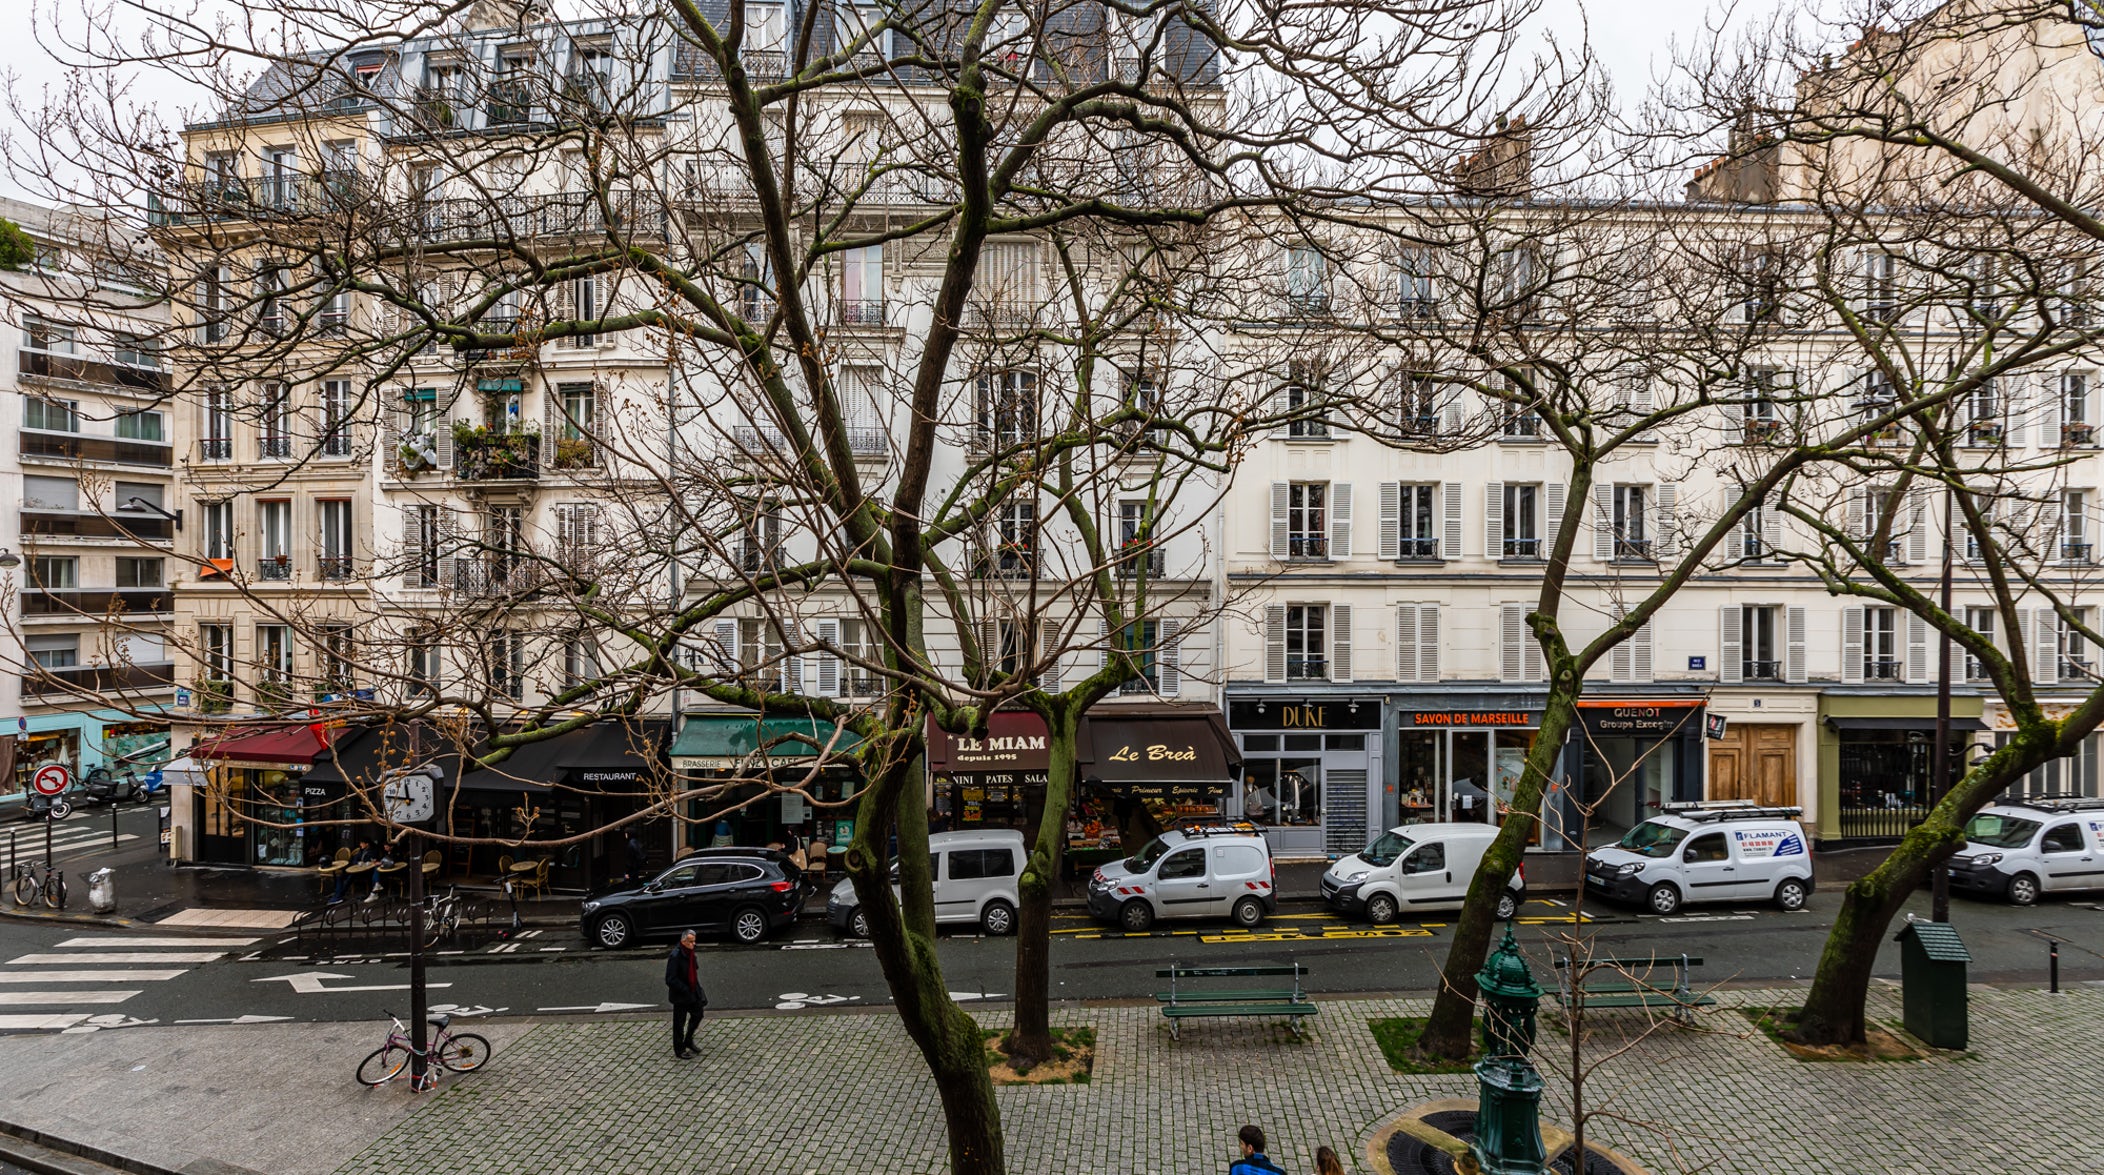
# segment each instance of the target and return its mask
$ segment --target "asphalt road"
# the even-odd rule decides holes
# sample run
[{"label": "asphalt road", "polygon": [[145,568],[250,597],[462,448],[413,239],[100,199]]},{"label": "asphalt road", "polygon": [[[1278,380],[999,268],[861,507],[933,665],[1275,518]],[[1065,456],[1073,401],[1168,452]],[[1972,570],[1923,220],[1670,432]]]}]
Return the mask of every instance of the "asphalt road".
[{"label": "asphalt road", "polygon": [[[98,930],[0,918],[0,1031],[81,1031],[158,1024],[379,1019],[383,1010],[406,1013],[408,973],[398,943],[363,956],[314,959],[289,938],[246,930],[214,934]],[[1161,986],[1151,972],[1172,960],[1226,964],[1297,960],[1309,965],[1314,992],[1429,991],[1450,930],[1437,921],[1376,928],[1291,904],[1253,933],[1218,924],[1167,926],[1145,936],[1125,936],[1077,916],[1062,916],[1055,925],[1052,989],[1060,1000],[1143,999]],[[465,1016],[632,1013],[662,1007],[662,944],[615,952],[593,951],[568,927],[442,948],[429,966],[430,1002]],[[1696,978],[1711,984],[1751,985],[1806,977],[1815,962],[1838,896],[1820,893],[1804,913],[1709,907],[1666,919],[1607,907],[1579,926],[1568,906],[1537,899],[1523,909],[1520,935],[1545,983],[1562,935],[1588,936],[1595,951],[1619,956],[1690,953],[1707,960]],[[714,1010],[771,1009],[790,1012],[886,1004],[888,995],[873,953],[810,919],[774,941],[752,947],[705,943],[702,972]],[[2093,902],[2050,902],[2027,910],[1959,900],[1953,917],[1974,955],[1974,980],[2045,984],[2048,936],[2061,939],[2062,982],[2104,981],[2104,908]],[[950,989],[965,1001],[1001,1002],[1013,991],[1011,941],[961,934],[944,936],[941,952]],[[1879,974],[1897,976],[1897,948],[1888,944],[1880,956]],[[1925,893],[1912,906],[1926,916]]]}]

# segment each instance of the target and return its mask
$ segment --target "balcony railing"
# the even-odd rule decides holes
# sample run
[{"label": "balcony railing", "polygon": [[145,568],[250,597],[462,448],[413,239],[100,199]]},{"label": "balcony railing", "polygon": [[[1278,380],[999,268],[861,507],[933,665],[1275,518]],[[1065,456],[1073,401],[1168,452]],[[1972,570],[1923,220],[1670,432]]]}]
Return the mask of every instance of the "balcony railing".
[{"label": "balcony railing", "polygon": [[1329,557],[1327,537],[1323,535],[1297,534],[1288,537],[1288,559],[1325,559]]},{"label": "balcony railing", "polygon": [[2004,427],[1997,423],[1978,423],[1968,426],[1966,434],[1966,443],[1973,447],[1999,447],[2006,440]]},{"label": "balcony railing", "polygon": [[665,208],[655,193],[614,193],[608,198],[613,215],[611,226],[595,195],[583,193],[546,193],[533,195],[493,195],[482,199],[415,199],[400,206],[392,223],[393,235],[438,243],[472,240],[513,240],[547,236],[600,234],[612,229],[662,237],[666,226]]},{"label": "balcony railing", "polygon": [[142,467],[171,468],[173,464],[172,447],[166,443],[25,428],[20,430],[19,452],[21,457],[107,463]]},{"label": "balcony railing", "polygon": [[1742,424],[1742,439],[1744,443],[1755,444],[1770,442],[1779,439],[1782,434],[1783,424],[1781,420],[1770,417],[1746,417]]},{"label": "balcony railing", "polygon": [[1115,568],[1117,575],[1124,577],[1136,577],[1143,573],[1150,578],[1158,578],[1165,574],[1165,553],[1150,542],[1140,543],[1127,543],[1121,550]]},{"label": "balcony railing", "polygon": [[540,438],[537,434],[497,432],[471,427],[455,427],[455,475],[462,480],[486,481],[499,480],[534,480],[540,475]]},{"label": "balcony railing", "polygon": [[221,679],[198,680],[193,686],[195,707],[200,713],[209,714],[226,713],[232,709],[234,684],[231,680]]},{"label": "balcony railing", "polygon": [[79,666],[56,669],[45,669],[33,674],[25,673],[21,679],[21,693],[32,696],[162,691],[172,688],[174,668],[173,662],[150,662],[115,666]]},{"label": "balcony railing", "polygon": [[315,174],[244,178],[226,177],[181,183],[166,193],[149,193],[149,222],[157,226],[172,226],[226,219],[299,217],[345,212],[369,201],[369,187],[355,171],[326,171]]},{"label": "balcony railing", "polygon": [[1903,676],[1903,663],[1897,659],[1868,657],[1863,664],[1864,679],[1870,681],[1900,681]]},{"label": "balcony railing", "polygon": [[[786,451],[787,437],[782,431],[773,427],[738,425],[732,429],[732,440],[740,450],[750,453]],[[882,455],[890,452],[890,439],[886,430],[876,427],[850,425],[847,429],[850,452],[859,455]]]},{"label": "balcony railing", "polygon": [[279,459],[292,457],[293,445],[292,438],[288,435],[267,435],[260,438],[259,447],[260,456],[264,458]]},{"label": "balcony railing", "polygon": [[166,588],[102,590],[58,590],[27,588],[21,592],[21,609],[24,616],[100,616],[165,613],[172,611],[171,596]]},{"label": "balcony railing", "polygon": [[1327,662],[1325,657],[1289,654],[1286,659],[1286,679],[1291,680],[1327,680]]},{"label": "balcony railing", "polygon": [[108,386],[153,393],[165,393],[171,389],[168,374],[153,368],[96,361],[74,355],[23,347],[18,349],[18,374],[27,377]]},{"label": "balcony railing", "polygon": [[1330,425],[1326,419],[1316,418],[1304,418],[1290,421],[1288,427],[1288,436],[1297,439],[1328,439],[1331,435]]},{"label": "balcony railing", "polygon": [[1332,299],[1327,292],[1308,292],[1288,295],[1285,300],[1285,308],[1288,315],[1300,317],[1319,317],[1329,315],[1332,309]]},{"label": "balcony railing", "polygon": [[521,557],[483,556],[455,558],[449,561],[451,565],[444,577],[455,592],[474,597],[490,597],[514,595],[529,592],[538,586],[541,576],[540,566]]},{"label": "balcony railing", "polygon": [[325,581],[347,581],[353,578],[355,573],[355,560],[352,556],[332,555],[323,555],[318,558],[318,576]]},{"label": "balcony railing", "polygon": [[1429,560],[1439,558],[1439,543],[1437,539],[1428,537],[1405,537],[1399,541],[1398,558],[1404,560]]},{"label": "balcony railing", "polygon": [[2067,565],[2089,565],[2092,561],[2092,543],[2065,541],[2060,544],[2060,563]]},{"label": "balcony railing", "polygon": [[230,460],[232,456],[232,439],[228,437],[208,437],[199,439],[199,459],[203,461],[221,461]]},{"label": "balcony railing", "polygon": [[1541,420],[1536,414],[1527,413],[1509,417],[1505,420],[1502,431],[1502,437],[1509,439],[1538,439],[1541,434]]},{"label": "balcony railing", "polygon": [[1780,681],[1782,673],[1782,662],[1774,660],[1749,660],[1742,660],[1742,676],[1745,681]]},{"label": "balcony railing", "polygon": [[845,299],[837,303],[839,323],[843,325],[862,326],[881,326],[886,324],[885,303],[880,299]]},{"label": "balcony railing", "polygon": [[2060,427],[2060,436],[2059,443],[2061,448],[2082,448],[2093,447],[2096,443],[2096,430],[2094,425],[2086,423],[2063,423]]},{"label": "balcony railing", "polygon": [[320,455],[324,457],[348,457],[353,455],[353,425],[348,422],[338,422],[325,428],[319,440]]},{"label": "balcony railing", "polygon": [[173,539],[172,521],[154,516],[120,513],[109,515],[79,512],[23,510],[20,520],[24,536],[49,536],[163,542]]},{"label": "balcony railing", "polygon": [[1502,555],[1503,559],[1526,561],[1539,561],[1542,556],[1542,541],[1538,538],[1505,538],[1502,545]]},{"label": "balcony railing", "polygon": [[257,578],[264,581],[281,581],[290,580],[292,576],[292,562],[290,555],[278,555],[259,558]]},{"label": "balcony railing", "polygon": [[1622,538],[1618,536],[1614,542],[1614,559],[1621,561],[1635,561],[1648,562],[1654,559],[1654,544],[1651,540]]}]

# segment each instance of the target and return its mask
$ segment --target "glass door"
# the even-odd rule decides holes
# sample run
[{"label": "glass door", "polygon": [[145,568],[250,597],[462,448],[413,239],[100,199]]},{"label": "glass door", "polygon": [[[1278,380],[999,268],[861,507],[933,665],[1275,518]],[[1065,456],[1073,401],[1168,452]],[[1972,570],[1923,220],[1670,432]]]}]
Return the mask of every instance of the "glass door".
[{"label": "glass door", "polygon": [[1446,809],[1443,798],[1447,776],[1446,766],[1447,732],[1443,730],[1403,730],[1398,732],[1398,819],[1403,825],[1443,820]]},{"label": "glass door", "polygon": [[1491,802],[1491,734],[1487,731],[1453,731],[1451,735],[1450,770],[1446,789],[1440,800],[1449,820],[1459,822],[1495,822]]}]

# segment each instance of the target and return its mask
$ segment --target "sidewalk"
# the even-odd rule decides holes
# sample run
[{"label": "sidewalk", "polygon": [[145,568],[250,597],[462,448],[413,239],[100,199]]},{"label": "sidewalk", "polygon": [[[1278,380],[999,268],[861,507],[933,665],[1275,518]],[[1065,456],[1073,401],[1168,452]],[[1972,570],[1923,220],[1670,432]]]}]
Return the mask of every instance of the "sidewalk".
[{"label": "sidewalk", "polygon": [[[398,1172],[669,1172],[837,1175],[942,1171],[941,1110],[921,1062],[891,1014],[763,1013],[709,1018],[698,1061],[671,1060],[662,1020],[476,1021],[498,1050],[485,1072],[446,1079],[435,1095],[413,1095],[400,1083],[369,1092],[351,1081],[352,1067],[377,1040],[373,1024],[144,1029],[0,1039],[0,1067],[13,1076],[4,1119],[164,1171],[243,1170],[281,1175],[377,1175]],[[1706,1015],[1697,1031],[1665,1030],[1607,1063],[1587,1089],[1590,1104],[1626,1117],[1594,1120],[1595,1136],[1660,1172],[1943,1172],[1972,1169],[2104,1173],[2104,1157],[2077,1123],[2104,1121],[2093,1043],[2104,1034],[2104,990],[2092,985],[2058,997],[2034,990],[1973,989],[1972,1051],[1905,1063],[1803,1063],[1757,1032],[1731,1007]],[[1389,1071],[1366,1024],[1371,1018],[1424,1014],[1425,999],[1326,1000],[1308,1043],[1258,1022],[1206,1022],[1172,1043],[1153,1007],[1063,1007],[1055,1019],[1096,1029],[1099,1061],[1091,1084],[1000,1090],[1012,1172],[1201,1175],[1222,1170],[1239,1124],[1256,1121],[1276,1139],[1271,1156],[1291,1172],[1311,1170],[1317,1145],[1334,1146],[1352,1171],[1367,1175],[1366,1141],[1387,1117],[1422,1100],[1473,1095],[1472,1077],[1407,1077]],[[1642,1021],[1599,1013],[1596,1060]],[[2008,1091],[2040,1089],[2039,1074],[2055,1074],[2049,1112],[2032,1115]],[[1801,990],[1721,992],[1727,1006],[1792,1002]],[[1544,1117],[1565,1120],[1569,1086],[1551,1073]],[[1538,1054],[1549,1068],[1568,1043],[1545,1019]],[[1898,1020],[1897,990],[1882,984],[1872,994],[1876,1019]],[[1625,1124],[1629,1119],[1671,1125],[1672,1133]],[[987,1008],[978,1019],[997,1027],[1007,1015]]]}]

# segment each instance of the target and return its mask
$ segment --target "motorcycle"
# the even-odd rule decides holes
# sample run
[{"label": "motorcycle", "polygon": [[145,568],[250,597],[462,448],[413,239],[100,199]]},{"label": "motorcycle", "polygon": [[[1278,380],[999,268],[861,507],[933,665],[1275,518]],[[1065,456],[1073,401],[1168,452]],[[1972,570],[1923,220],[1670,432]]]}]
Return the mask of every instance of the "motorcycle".
[{"label": "motorcycle", "polygon": [[23,818],[29,820],[64,820],[73,813],[72,804],[63,795],[56,797],[46,796],[31,789],[28,793],[21,810]]},{"label": "motorcycle", "polygon": [[76,803],[100,805],[117,803],[121,801],[139,802],[144,796],[144,789],[134,772],[128,771],[121,776],[115,775],[106,768],[98,767],[90,770],[69,795]]}]

